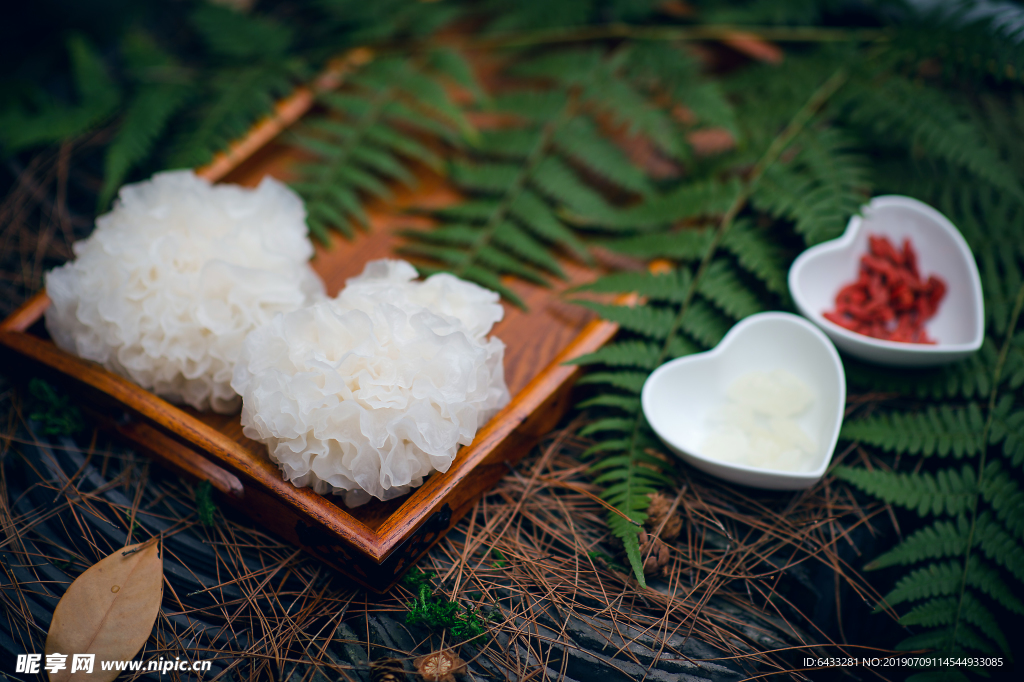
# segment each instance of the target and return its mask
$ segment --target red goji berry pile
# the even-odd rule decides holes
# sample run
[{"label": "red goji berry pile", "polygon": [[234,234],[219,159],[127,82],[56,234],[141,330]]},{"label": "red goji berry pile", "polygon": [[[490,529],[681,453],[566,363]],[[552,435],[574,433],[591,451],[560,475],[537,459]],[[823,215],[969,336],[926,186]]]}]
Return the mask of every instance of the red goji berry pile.
[{"label": "red goji berry pile", "polygon": [[933,275],[923,281],[918,270],[916,253],[908,239],[904,240],[902,250],[898,249],[884,236],[869,235],[869,253],[862,256],[859,276],[856,282],[844,286],[836,296],[835,310],[823,314],[825,318],[849,330],[879,339],[911,343],[934,344],[934,340],[928,337],[924,325],[935,313],[947,290],[946,282]]}]

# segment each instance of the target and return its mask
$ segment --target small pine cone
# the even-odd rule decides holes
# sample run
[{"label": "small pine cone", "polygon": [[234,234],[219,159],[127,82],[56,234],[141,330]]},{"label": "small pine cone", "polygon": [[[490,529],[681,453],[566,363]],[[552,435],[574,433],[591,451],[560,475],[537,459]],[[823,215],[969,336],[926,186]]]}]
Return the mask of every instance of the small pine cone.
[{"label": "small pine cone", "polygon": [[666,570],[671,559],[669,547],[664,542],[650,534],[642,531],[638,536],[641,558],[644,558],[643,571],[646,576],[657,574]]},{"label": "small pine cone", "polygon": [[454,675],[465,673],[466,663],[454,654],[446,651],[432,653],[417,659],[414,664],[418,674],[423,682],[456,682]]},{"label": "small pine cone", "polygon": [[371,682],[408,682],[408,678],[405,673],[402,663],[396,659],[386,658],[374,661],[370,667],[370,676]]},{"label": "small pine cone", "polygon": [[652,533],[662,526],[659,537],[666,542],[674,541],[680,535],[683,525],[681,517],[672,510],[672,500],[661,493],[653,493],[649,495],[651,501],[647,511],[649,516],[645,524]]}]

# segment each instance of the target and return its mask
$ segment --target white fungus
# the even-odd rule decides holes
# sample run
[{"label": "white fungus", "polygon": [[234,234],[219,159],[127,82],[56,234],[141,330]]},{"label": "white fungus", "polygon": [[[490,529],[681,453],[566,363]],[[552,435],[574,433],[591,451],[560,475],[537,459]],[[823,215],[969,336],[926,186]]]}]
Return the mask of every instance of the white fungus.
[{"label": "white fungus", "polygon": [[496,293],[444,273],[416,283],[416,270],[404,261],[384,260],[368,263],[361,275],[350,280],[337,298],[277,317],[248,336],[231,385],[243,396],[242,423],[245,436],[264,442],[288,481],[317,491],[343,494],[346,505],[355,506],[375,497],[386,501],[420,485],[431,471],[448,471],[459,445],[471,444],[478,428],[509,400],[503,369],[504,343],[485,336],[504,313]]},{"label": "white fungus", "polygon": [[49,272],[45,287],[52,303],[46,314],[46,327],[59,348],[94,361],[171,401],[228,413],[237,409],[240,401],[230,385],[232,371],[247,333],[282,312],[294,310],[324,296],[322,284],[307,262],[314,252],[307,236],[304,206],[297,195],[277,181],[266,177],[255,190],[228,185],[214,186],[187,170],[157,174],[151,180],[123,187],[113,211],[98,218],[92,236],[74,245],[75,260]]},{"label": "white fungus", "polygon": [[805,471],[813,468],[818,446],[795,419],[806,411],[814,401],[814,392],[797,377],[784,370],[775,370],[771,372],[750,372],[736,379],[727,391],[728,402],[711,412],[707,424],[706,436],[701,446],[701,454],[725,462],[785,471]]}]

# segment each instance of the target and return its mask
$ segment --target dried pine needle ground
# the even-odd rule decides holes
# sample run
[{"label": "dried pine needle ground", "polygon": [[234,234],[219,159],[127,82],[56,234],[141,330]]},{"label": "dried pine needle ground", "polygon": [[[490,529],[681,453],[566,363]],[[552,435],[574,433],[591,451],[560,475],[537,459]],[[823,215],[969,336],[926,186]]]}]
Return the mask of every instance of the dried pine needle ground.
[{"label": "dried pine needle ground", "polygon": [[442,650],[466,661],[471,679],[674,679],[681,672],[698,679],[735,680],[799,670],[804,656],[866,655],[864,648],[845,644],[843,609],[879,598],[859,574],[858,546],[888,522],[884,507],[863,511],[846,486],[829,480],[803,493],[751,497],[735,488],[685,470],[682,488],[671,502],[680,520],[679,537],[664,543],[667,560],[640,592],[604,523],[606,510],[587,493],[595,491],[578,456],[591,442],[572,436],[579,423],[549,436],[420,562],[415,573],[432,603],[457,602],[457,614],[471,614],[485,632],[467,641],[448,630],[405,623],[418,591],[413,580],[381,597],[353,587],[338,573],[260,530],[248,520],[216,510],[212,527],[200,523],[195,487],[149,464],[144,457],[107,445],[101,434],[50,440],[33,432],[37,422],[25,422],[19,394],[5,385],[1,515],[3,524],[0,647],[14,653],[41,651],[55,603],[71,579],[118,546],[164,533],[166,586],[163,610],[141,658],[185,657],[214,663],[205,680],[371,680],[371,663],[391,658],[415,680],[415,660]]}]

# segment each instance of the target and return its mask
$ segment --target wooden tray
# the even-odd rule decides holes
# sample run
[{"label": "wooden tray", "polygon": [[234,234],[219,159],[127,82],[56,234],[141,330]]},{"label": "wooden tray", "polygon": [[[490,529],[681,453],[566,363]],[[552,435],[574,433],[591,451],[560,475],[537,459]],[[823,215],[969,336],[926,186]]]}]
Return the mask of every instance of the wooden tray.
[{"label": "wooden tray", "polygon": [[[487,491],[556,423],[568,407],[568,391],[579,369],[564,362],[601,347],[618,328],[561,299],[562,290],[594,276],[578,264],[563,262],[569,280],[547,289],[512,279],[506,282],[529,306],[526,311],[505,304],[505,317],[492,331],[506,343],[505,370],[512,401],[479,431],[472,445],[461,448],[448,472],[432,474],[420,488],[399,499],[348,509],[337,499],[286,483],[263,445],[243,437],[238,416],[203,413],[168,403],[127,380],[58,349],[49,339],[41,320],[50,301],[42,291],[0,324],[0,361],[8,374],[43,377],[74,392],[91,417],[158,461],[189,477],[210,481],[228,502],[269,530],[304,549],[371,590],[385,591]],[[396,229],[414,227],[418,220],[400,212],[405,206],[441,206],[459,198],[439,177],[422,170],[415,191],[398,191],[390,205],[376,204],[367,208],[373,230],[349,242],[339,237],[329,249],[318,247],[313,263],[332,296],[370,260],[393,254]],[[312,104],[312,92],[302,88],[278,105],[277,112],[199,173],[208,178],[253,186],[267,173],[285,181],[298,153],[272,141],[278,132],[304,114]],[[358,50],[339,62],[328,76],[337,80],[350,66],[368,58]]]}]

